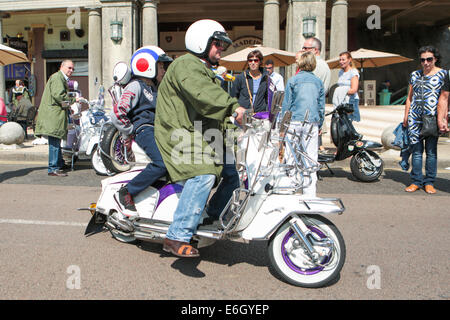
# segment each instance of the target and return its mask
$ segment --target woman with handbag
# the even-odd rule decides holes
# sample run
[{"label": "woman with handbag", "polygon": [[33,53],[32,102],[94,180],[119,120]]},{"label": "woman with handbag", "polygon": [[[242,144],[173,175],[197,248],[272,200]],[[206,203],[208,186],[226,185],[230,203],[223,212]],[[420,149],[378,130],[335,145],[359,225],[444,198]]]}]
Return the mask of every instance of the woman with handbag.
[{"label": "woman with handbag", "polygon": [[268,104],[269,106],[269,97],[275,88],[274,84],[270,81],[270,75],[262,68],[263,58],[261,51],[257,50],[253,50],[248,55],[247,60],[249,68],[237,76],[232,86],[230,95],[237,98],[240,105],[247,109],[253,110],[253,112],[260,112],[269,111]]},{"label": "woman with handbag", "polygon": [[[427,46],[419,48],[419,53],[422,69],[412,72],[410,76],[408,96],[406,102],[403,126],[408,128],[410,143],[412,154],[412,168],[410,174],[413,183],[404,190],[407,192],[414,192],[423,187],[425,191],[430,194],[437,193],[433,185],[437,171],[437,149],[438,133],[436,117],[438,102],[445,80],[448,75],[447,71],[438,67],[440,56],[438,50],[432,46]],[[426,154],[425,171],[425,176],[423,176],[422,169],[422,162],[424,150]]]}]

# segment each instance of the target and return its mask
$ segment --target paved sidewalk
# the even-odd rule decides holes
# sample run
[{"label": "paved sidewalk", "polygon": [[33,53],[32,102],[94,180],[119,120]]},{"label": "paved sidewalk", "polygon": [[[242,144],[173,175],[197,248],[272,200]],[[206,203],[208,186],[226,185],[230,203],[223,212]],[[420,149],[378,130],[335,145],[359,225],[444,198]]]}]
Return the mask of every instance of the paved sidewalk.
[{"label": "paved sidewalk", "polygon": [[[29,139],[21,145],[14,145],[10,146],[0,145],[0,163],[37,162],[44,164],[48,164],[48,145],[33,145],[32,143],[34,139],[33,132],[28,132]],[[438,169],[448,169],[450,172],[450,138],[444,137],[440,137],[438,144]],[[385,168],[400,169],[398,163],[400,160],[400,151],[392,149],[387,150],[381,149],[377,150],[385,163]],[[326,133],[323,138],[324,145],[331,153],[335,148],[330,141],[329,133]],[[330,164],[331,167],[349,167],[349,159]]]}]

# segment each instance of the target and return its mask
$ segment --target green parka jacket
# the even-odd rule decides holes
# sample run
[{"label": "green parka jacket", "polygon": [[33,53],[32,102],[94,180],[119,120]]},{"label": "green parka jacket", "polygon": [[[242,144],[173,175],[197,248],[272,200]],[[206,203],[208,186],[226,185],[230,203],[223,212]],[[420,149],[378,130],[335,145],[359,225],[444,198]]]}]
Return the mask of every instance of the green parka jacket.
[{"label": "green parka jacket", "polygon": [[227,118],[232,115],[239,106],[238,101],[221,88],[220,82],[215,76],[214,72],[210,69],[197,57],[189,53],[176,59],[169,67],[159,87],[156,112],[155,127],[155,136],[156,142],[172,181],[185,180],[199,175],[212,174],[216,175],[218,182],[222,169],[223,159],[217,155],[217,148],[221,148],[223,153],[224,124]]},{"label": "green parka jacket", "polygon": [[62,102],[65,101],[74,102],[76,98],[69,97],[68,92],[68,86],[63,74],[62,71],[58,71],[50,77],[45,87],[39,108],[36,122],[35,135],[38,136],[52,136],[61,139],[66,138],[68,118],[66,109],[62,109]]}]

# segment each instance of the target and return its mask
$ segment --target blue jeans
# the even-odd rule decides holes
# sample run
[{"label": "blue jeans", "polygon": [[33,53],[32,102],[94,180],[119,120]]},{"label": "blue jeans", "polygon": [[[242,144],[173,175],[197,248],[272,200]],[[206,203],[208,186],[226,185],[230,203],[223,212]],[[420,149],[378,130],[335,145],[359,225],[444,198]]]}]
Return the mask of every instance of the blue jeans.
[{"label": "blue jeans", "polygon": [[355,99],[351,97],[350,96],[349,103],[349,104],[353,105],[354,112],[348,115],[349,120],[359,122],[360,120],[359,102],[359,99]]},{"label": "blue jeans", "polygon": [[49,136],[48,137],[49,152],[48,157],[48,173],[50,173],[61,169],[63,165],[62,153],[61,148],[61,139],[55,137]]},{"label": "blue jeans", "polygon": [[[168,239],[189,242],[199,223],[203,211],[206,205],[209,195],[214,184],[215,179],[215,175],[201,175],[187,180],[182,191],[178,205],[174,215],[174,219],[167,234]],[[237,172],[235,164],[224,164],[221,175],[222,179],[216,191],[210,200],[207,210],[207,214],[212,217],[217,219],[227,204],[232,195],[233,191],[239,187],[239,176]]]},{"label": "blue jeans", "polygon": [[168,239],[180,241],[189,243],[198,225],[210,193],[215,181],[215,175],[211,175],[207,174],[194,177],[187,180],[182,191],[177,208],[174,213],[173,221],[168,230],[166,236]]},{"label": "blue jeans", "polygon": [[239,176],[237,172],[235,164],[224,164],[224,166],[221,174],[222,180],[219,185],[216,191],[209,202],[207,210],[208,215],[213,218],[218,219],[221,213],[227,204],[232,195],[233,191],[239,187]]},{"label": "blue jeans", "polygon": [[[412,183],[420,187],[427,185],[433,185],[436,177],[437,171],[437,145],[438,137],[428,137],[411,146],[412,156],[412,168],[410,174],[411,180],[412,178]],[[423,160],[423,155],[424,149],[426,154],[425,171],[425,177],[423,177],[422,170]]]},{"label": "blue jeans", "polygon": [[166,174],[167,170],[155,141],[154,134],[154,126],[145,126],[138,129],[135,138],[136,143],[141,147],[150,158],[153,161],[147,165],[145,169],[134,178],[127,184],[127,189],[130,194],[134,196],[153,184],[157,180]]}]

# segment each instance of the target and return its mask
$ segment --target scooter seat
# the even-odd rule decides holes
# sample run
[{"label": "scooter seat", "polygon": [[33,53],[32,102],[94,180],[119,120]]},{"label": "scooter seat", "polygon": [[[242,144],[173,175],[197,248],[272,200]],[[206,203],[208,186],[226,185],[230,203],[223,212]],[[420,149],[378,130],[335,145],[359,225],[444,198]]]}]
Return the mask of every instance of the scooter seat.
[{"label": "scooter seat", "polygon": [[335,159],[335,155],[333,154],[319,154],[318,157],[318,162],[325,163],[329,163],[334,161]]}]

